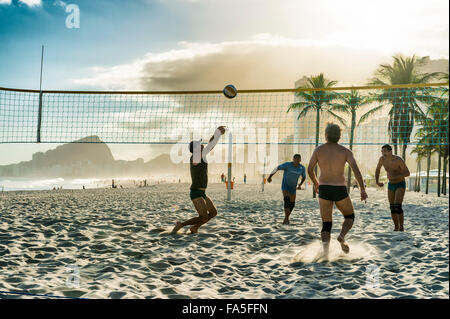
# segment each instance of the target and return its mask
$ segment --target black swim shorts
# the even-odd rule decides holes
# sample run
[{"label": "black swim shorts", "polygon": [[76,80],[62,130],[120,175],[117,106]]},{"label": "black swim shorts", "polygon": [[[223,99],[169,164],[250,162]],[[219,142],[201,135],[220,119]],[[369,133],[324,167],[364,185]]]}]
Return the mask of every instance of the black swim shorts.
[{"label": "black swim shorts", "polygon": [[322,185],[319,185],[319,198],[335,202],[340,201],[348,197],[347,187],[345,186]]},{"label": "black swim shorts", "polygon": [[206,199],[206,194],[204,190],[192,189],[190,189],[190,196],[191,200],[202,197],[205,199]]}]

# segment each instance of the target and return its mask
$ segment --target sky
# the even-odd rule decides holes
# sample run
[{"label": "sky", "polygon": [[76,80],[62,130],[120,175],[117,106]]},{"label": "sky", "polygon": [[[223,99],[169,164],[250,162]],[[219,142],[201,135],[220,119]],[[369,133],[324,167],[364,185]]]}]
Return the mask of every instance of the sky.
[{"label": "sky", "polygon": [[[338,80],[340,85],[363,85],[380,63],[389,63],[393,54],[429,56],[433,59],[449,58],[449,2],[445,0],[416,1],[390,0],[367,1],[347,0],[340,1],[268,0],[129,0],[80,0],[74,1],[48,0],[0,0],[0,87],[39,89],[41,45],[45,45],[43,80],[43,89],[93,90],[219,90],[227,83],[232,83],[239,89],[280,88],[292,88],[299,78],[324,72],[329,79]],[[48,144],[0,145],[0,165],[31,159],[32,153],[56,147]],[[161,147],[145,145],[112,145],[115,158],[132,160],[142,156],[146,161],[160,153]],[[79,28],[71,28],[73,11],[65,12],[74,5],[79,9]]]}]

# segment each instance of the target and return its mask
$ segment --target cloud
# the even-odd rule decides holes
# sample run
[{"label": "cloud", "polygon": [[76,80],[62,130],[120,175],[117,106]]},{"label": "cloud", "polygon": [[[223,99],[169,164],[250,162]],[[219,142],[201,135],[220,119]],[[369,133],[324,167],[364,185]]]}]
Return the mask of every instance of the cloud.
[{"label": "cloud", "polygon": [[62,8],[65,8],[67,5],[68,4],[63,1],[59,0],[55,1],[53,4],[54,6],[58,6]]},{"label": "cloud", "polygon": [[19,2],[21,2],[29,6],[29,7],[40,6],[42,5],[42,0],[19,0]]},{"label": "cloud", "polygon": [[[42,0],[18,0],[19,3],[22,3],[30,7],[33,7],[42,6]],[[0,0],[0,5],[4,4],[6,5],[10,5],[12,4],[12,0]]]},{"label": "cloud", "polygon": [[230,83],[235,85],[238,89],[265,88],[291,88],[299,78],[324,72],[328,78],[340,81],[344,84],[363,84],[380,62],[385,62],[390,56],[369,48],[355,48],[352,43],[341,43],[337,37],[322,40],[300,39],[293,39],[264,34],[259,34],[246,41],[232,41],[215,43],[179,42],[177,49],[159,53],[148,53],[143,57],[125,64],[110,67],[94,67],[90,69],[91,76],[73,80],[75,84],[105,89],[138,90],[218,90]]}]

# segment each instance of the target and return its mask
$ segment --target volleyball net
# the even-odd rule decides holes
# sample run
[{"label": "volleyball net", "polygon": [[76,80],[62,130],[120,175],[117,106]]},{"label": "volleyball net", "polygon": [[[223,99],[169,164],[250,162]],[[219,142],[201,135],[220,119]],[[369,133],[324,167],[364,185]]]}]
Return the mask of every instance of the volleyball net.
[{"label": "volleyball net", "polygon": [[0,143],[94,143],[143,144],[173,144],[200,138],[207,140],[218,126],[224,125],[234,135],[233,144],[258,144],[315,145],[324,141],[324,128],[329,121],[339,124],[342,129],[340,143],[344,145],[382,145],[388,143],[392,145],[448,145],[448,83],[375,87],[354,87],[323,89],[241,90],[234,99],[227,99],[221,91],[174,92],[137,92],[43,91],[0,88]]}]

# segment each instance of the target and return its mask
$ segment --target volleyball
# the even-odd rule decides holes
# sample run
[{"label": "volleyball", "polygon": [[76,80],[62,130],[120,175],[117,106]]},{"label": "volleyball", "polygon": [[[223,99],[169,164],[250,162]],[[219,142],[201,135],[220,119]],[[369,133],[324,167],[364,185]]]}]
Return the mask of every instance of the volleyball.
[{"label": "volleyball", "polygon": [[237,95],[237,89],[232,85],[227,85],[223,90],[224,95],[228,98],[232,99],[233,98]]}]

